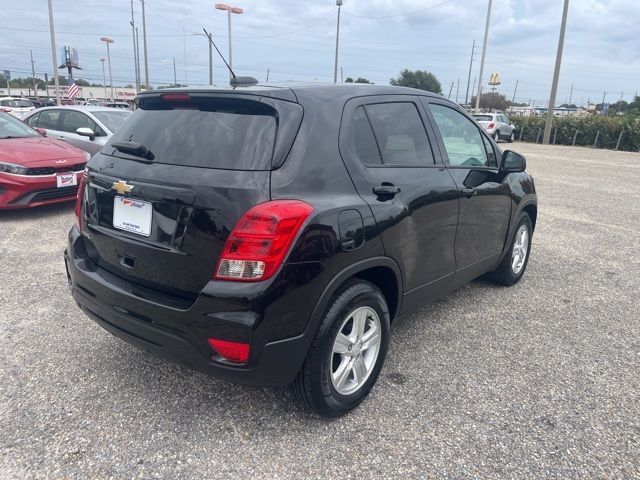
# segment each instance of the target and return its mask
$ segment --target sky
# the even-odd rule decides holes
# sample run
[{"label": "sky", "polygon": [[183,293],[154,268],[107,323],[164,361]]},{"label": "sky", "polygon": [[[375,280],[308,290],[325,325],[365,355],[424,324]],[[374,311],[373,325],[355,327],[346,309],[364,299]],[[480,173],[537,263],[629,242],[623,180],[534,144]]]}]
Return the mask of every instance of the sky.
[{"label": "sky", "polygon": [[[341,16],[339,66],[344,77],[363,77],[383,85],[405,68],[432,71],[442,83],[444,95],[464,102],[473,39],[478,43],[470,84],[478,74],[488,0],[344,0]],[[335,0],[233,0],[245,13],[232,16],[233,64],[237,74],[254,76],[263,83],[269,68],[269,82],[331,82],[333,77],[337,11]],[[572,103],[601,102],[606,91],[606,101],[629,100],[640,88],[640,0],[570,0],[566,37],[557,103],[568,102],[573,83]],[[490,73],[500,73],[502,83],[497,90],[511,99],[517,82],[516,101],[544,105],[548,99],[558,43],[563,0],[493,0],[483,86],[486,90]],[[173,83],[175,57],[177,82],[192,85],[208,83],[208,47],[201,27],[207,28],[223,53],[227,55],[227,13],[213,8],[214,2],[202,0],[145,0],[150,83],[155,86]],[[115,86],[135,82],[130,0],[53,0],[57,50],[66,45],[77,49],[82,70],[75,77],[102,83],[101,58],[106,57],[106,49],[99,37],[109,36],[116,41],[111,47],[112,74]],[[47,4],[45,0],[0,0],[0,69],[12,71],[12,77],[28,76],[31,70],[30,53],[32,49],[36,74],[53,73]],[[214,83],[225,84],[229,76],[219,57],[214,57]],[[142,25],[140,0],[134,0],[135,23],[139,26],[142,56]]]}]

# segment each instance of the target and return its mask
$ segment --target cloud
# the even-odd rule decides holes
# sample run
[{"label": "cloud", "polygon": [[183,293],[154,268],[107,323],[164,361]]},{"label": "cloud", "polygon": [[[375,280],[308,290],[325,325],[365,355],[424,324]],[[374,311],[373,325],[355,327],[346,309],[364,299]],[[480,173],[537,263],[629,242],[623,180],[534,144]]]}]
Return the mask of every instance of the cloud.
[{"label": "cloud", "polygon": [[[446,86],[459,79],[464,92],[472,39],[482,42],[488,0],[356,0],[345,0],[342,8],[340,64],[345,76],[362,76],[384,84],[403,68],[418,68],[432,70]],[[337,7],[334,0],[234,0],[246,13],[232,17],[234,39],[233,60],[238,72],[263,80],[269,67],[271,81],[332,81]],[[574,96],[595,97],[600,91],[633,93],[638,87],[640,72],[640,43],[637,39],[637,27],[640,23],[640,2],[629,0],[582,0],[571,1],[559,95],[561,101],[574,83]],[[494,0],[485,73],[500,72],[503,80],[502,90],[510,96],[517,79],[519,100],[537,99],[541,103],[547,97],[555,58],[562,8],[561,0]],[[177,59],[177,81],[204,85],[208,80],[208,48],[205,38],[197,35],[203,26],[210,30],[222,51],[227,52],[227,19],[224,12],[214,10],[210,0],[146,0],[150,80],[155,85],[173,82],[173,58]],[[77,75],[92,81],[102,81],[101,58],[107,55],[99,36],[110,35],[116,42],[111,50],[113,77],[116,84],[134,83],[129,0],[54,0],[58,47],[70,45],[78,49],[84,70]],[[15,76],[26,76],[30,73],[29,50],[33,50],[37,72],[52,72],[46,3],[39,0],[24,0],[8,9],[3,7],[3,21],[0,27],[0,68],[13,70]],[[214,76],[218,82],[225,82],[228,74],[217,57],[214,61]],[[139,0],[134,0],[137,25],[141,26]]]}]

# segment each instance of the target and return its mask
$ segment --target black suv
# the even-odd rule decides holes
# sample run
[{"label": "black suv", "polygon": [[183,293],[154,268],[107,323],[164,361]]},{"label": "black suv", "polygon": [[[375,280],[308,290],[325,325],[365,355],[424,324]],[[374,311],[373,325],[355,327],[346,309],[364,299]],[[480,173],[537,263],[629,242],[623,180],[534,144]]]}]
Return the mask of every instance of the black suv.
[{"label": "black suv", "polygon": [[207,88],[155,91],[139,95],[138,108],[104,148],[90,160],[81,183],[76,208],[77,224],[71,229],[65,259],[73,297],[84,312],[112,334],[156,354],[230,381],[263,385],[291,384],[302,404],[324,416],[337,416],[359,405],[376,382],[388,348],[390,326],[419,307],[486,273],[505,286],[516,283],[525,271],[537,214],[535,188],[521,155],[508,151],[502,152],[465,111],[440,96],[408,88],[380,86],[313,86],[291,87],[258,86],[230,89]]}]

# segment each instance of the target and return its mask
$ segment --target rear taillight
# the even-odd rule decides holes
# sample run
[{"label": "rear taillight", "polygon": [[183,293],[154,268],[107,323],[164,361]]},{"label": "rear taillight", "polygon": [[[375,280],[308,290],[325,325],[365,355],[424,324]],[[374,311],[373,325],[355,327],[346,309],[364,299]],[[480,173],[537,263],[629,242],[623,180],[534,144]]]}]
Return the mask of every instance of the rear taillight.
[{"label": "rear taillight", "polygon": [[82,225],[81,218],[83,202],[84,194],[84,189],[87,177],[86,171],[79,176],[78,184],[78,188],[75,209],[74,209],[76,221],[76,224],[79,230],[82,231]]},{"label": "rear taillight", "polygon": [[494,122],[490,122],[487,127],[488,130],[493,129],[495,127],[495,123]]},{"label": "rear taillight", "polygon": [[228,341],[212,338],[208,338],[207,340],[209,344],[215,351],[217,353],[226,360],[235,363],[245,363],[249,360],[250,347],[248,343],[244,343]]},{"label": "rear taillight", "polygon": [[309,204],[295,200],[277,200],[263,203],[255,206],[248,210],[238,221],[226,241],[214,274],[214,278],[224,280],[253,281],[261,281],[269,278],[277,271],[299,231],[314,209]]}]

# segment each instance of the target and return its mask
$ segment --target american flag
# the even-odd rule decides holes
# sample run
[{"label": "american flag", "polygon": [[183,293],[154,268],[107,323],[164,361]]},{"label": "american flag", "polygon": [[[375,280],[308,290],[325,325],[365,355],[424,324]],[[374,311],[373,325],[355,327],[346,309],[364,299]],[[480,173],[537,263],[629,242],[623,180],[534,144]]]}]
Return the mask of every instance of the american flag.
[{"label": "american flag", "polygon": [[71,80],[71,82],[68,88],[68,98],[73,99],[78,96],[79,91],[79,87],[78,87],[73,79],[69,79]]}]

